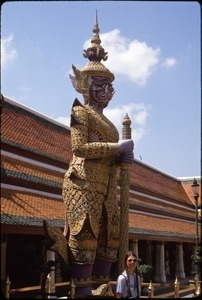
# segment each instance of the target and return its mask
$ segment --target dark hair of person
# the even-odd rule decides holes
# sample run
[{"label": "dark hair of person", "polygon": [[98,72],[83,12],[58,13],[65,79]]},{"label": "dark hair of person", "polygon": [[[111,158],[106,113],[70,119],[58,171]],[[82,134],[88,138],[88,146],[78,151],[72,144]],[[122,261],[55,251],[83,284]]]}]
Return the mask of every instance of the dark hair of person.
[{"label": "dark hair of person", "polygon": [[127,252],[124,259],[125,266],[127,266],[127,260],[129,256],[134,256],[137,260],[137,255],[132,251],[131,250]]},{"label": "dark hair of person", "polygon": [[[128,271],[127,266],[127,261],[129,256],[133,256],[137,259],[138,259],[136,254],[132,251],[131,250],[127,252],[125,256],[124,261],[126,269],[127,278],[126,282],[127,284],[128,296],[131,297],[130,286],[130,280]],[[138,277],[138,273],[137,266],[135,271],[136,275],[136,279],[137,293],[137,298],[139,298],[139,290]]]}]

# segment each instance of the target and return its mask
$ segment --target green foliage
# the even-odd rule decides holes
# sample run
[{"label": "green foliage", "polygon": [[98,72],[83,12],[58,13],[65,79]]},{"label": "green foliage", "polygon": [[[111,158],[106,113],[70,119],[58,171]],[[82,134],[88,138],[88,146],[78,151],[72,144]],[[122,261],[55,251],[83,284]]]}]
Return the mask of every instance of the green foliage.
[{"label": "green foliage", "polygon": [[139,266],[138,269],[140,273],[142,276],[144,282],[150,282],[148,281],[152,280],[153,274],[153,267],[151,265],[143,264]]},{"label": "green foliage", "polygon": [[196,253],[195,254],[191,256],[192,262],[195,264],[200,264],[202,260],[201,253],[201,246],[198,246],[196,250]]},{"label": "green foliage", "polygon": [[201,263],[201,256],[196,255],[192,255],[191,258],[194,264],[199,263]]},{"label": "green foliage", "polygon": [[201,246],[199,246],[198,248],[197,246],[196,252],[195,254],[191,256],[192,261],[195,267],[195,271],[194,269],[193,274],[199,274],[199,278],[201,278],[201,269],[202,255]]}]

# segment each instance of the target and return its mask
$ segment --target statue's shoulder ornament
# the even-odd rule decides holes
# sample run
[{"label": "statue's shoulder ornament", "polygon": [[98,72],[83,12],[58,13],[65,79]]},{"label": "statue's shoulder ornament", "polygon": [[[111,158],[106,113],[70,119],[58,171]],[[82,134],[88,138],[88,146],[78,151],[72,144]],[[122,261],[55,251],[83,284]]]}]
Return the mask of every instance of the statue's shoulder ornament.
[{"label": "statue's shoulder ornament", "polygon": [[86,112],[84,105],[82,104],[81,103],[76,97],[73,103],[70,121],[70,127],[73,127],[82,123],[82,119],[84,119],[86,118],[86,114],[85,110]]}]

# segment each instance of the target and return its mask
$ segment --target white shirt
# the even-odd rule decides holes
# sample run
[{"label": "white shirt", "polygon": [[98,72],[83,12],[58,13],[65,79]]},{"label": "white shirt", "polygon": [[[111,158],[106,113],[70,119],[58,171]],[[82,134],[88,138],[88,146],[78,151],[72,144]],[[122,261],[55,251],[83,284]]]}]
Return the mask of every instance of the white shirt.
[{"label": "white shirt", "polygon": [[[121,293],[123,296],[123,298],[129,297],[128,292],[127,279],[127,275],[125,270],[124,272],[118,276],[118,277],[116,285],[116,293]],[[136,274],[134,274],[129,276],[130,278],[130,284],[131,298],[136,298],[137,296],[137,289]],[[140,279],[138,275],[139,291],[140,294]]]}]

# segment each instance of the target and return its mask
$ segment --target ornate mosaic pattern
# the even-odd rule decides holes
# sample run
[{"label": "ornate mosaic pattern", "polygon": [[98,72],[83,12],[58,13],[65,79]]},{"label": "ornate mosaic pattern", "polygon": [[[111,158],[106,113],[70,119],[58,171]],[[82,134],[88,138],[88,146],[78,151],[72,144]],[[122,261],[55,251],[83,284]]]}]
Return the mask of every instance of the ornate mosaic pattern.
[{"label": "ornate mosaic pattern", "polygon": [[119,242],[119,213],[117,201],[117,182],[116,169],[117,171],[116,158],[119,154],[118,141],[119,137],[116,129],[112,123],[103,115],[101,115],[88,106],[81,104],[77,99],[73,105],[71,119],[71,137],[72,147],[74,155],[70,166],[65,175],[63,186],[63,194],[70,231],[69,245],[71,250],[71,257],[74,262],[93,263],[96,253],[99,258],[103,258],[114,261],[117,259],[117,250]]}]

